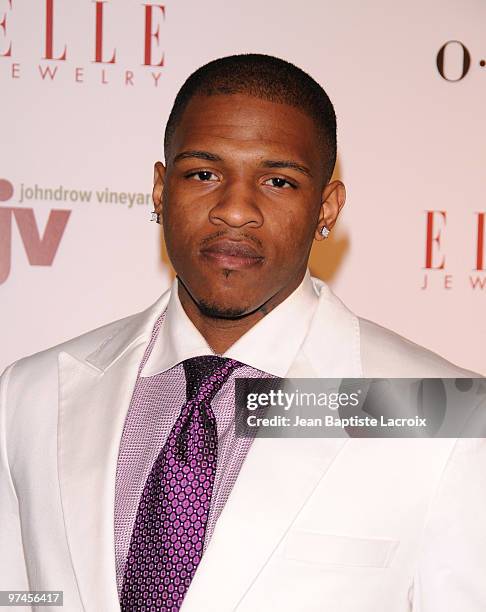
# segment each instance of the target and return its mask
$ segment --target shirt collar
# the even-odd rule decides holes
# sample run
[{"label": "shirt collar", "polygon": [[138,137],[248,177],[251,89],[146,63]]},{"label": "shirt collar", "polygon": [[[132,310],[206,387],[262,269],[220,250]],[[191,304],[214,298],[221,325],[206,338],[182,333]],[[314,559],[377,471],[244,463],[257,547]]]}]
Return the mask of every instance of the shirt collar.
[{"label": "shirt collar", "polygon": [[[293,293],[259,321],[225,352],[223,356],[234,359],[267,373],[280,377],[285,376],[306,336],[319,299],[317,290],[314,286],[308,269],[303,280]],[[165,371],[187,359],[194,357],[215,354],[184,311],[178,296],[178,281],[176,277],[173,282],[164,320],[150,355],[141,372],[142,377],[152,376]]]}]

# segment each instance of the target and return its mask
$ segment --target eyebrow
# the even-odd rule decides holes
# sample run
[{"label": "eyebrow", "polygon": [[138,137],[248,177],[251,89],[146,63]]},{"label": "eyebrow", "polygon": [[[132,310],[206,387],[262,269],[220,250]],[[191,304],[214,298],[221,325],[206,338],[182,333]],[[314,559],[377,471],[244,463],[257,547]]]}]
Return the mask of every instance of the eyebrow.
[{"label": "eyebrow", "polygon": [[[293,169],[311,178],[312,174],[307,166],[301,163],[289,160],[263,160],[260,164],[261,167],[268,168],[284,168]],[[219,162],[224,160],[219,156],[208,151],[196,150],[188,150],[180,153],[174,157],[173,163],[176,163],[181,160],[189,158],[204,159],[202,160]]]},{"label": "eyebrow", "polygon": [[312,177],[312,174],[309,169],[304,165],[300,163],[289,160],[263,160],[260,165],[267,168],[286,168],[293,169],[309,177]]},{"label": "eyebrow", "polygon": [[215,154],[206,151],[196,150],[187,150],[189,151],[184,151],[180,153],[174,157],[173,164],[183,159],[190,158],[195,158],[202,159],[208,161],[222,161],[222,158]]}]

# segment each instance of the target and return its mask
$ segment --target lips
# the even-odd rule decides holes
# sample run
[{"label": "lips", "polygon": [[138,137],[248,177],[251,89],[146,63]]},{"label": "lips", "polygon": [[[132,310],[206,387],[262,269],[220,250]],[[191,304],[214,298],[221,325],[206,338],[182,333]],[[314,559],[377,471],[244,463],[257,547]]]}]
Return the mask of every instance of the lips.
[{"label": "lips", "polygon": [[229,269],[235,269],[251,267],[261,264],[265,258],[248,242],[223,239],[212,243],[200,250],[201,254],[207,259],[218,266]]}]

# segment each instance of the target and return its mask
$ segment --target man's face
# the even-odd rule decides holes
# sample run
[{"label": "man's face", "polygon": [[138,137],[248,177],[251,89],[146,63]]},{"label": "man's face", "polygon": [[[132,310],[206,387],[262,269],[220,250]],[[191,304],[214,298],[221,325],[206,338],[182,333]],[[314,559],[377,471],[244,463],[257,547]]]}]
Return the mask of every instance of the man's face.
[{"label": "man's face", "polygon": [[161,163],[156,164],[156,186],[153,191],[157,209],[157,185],[163,190],[162,220],[168,254],[181,283],[202,311],[213,316],[234,317],[252,313],[266,304],[278,303],[295,289],[303,278],[312,242],[319,224],[331,226],[344,201],[344,187],[338,182],[324,186],[324,167],[313,120],[294,107],[243,95],[236,95],[196,96],[190,101],[173,135],[166,171]]}]

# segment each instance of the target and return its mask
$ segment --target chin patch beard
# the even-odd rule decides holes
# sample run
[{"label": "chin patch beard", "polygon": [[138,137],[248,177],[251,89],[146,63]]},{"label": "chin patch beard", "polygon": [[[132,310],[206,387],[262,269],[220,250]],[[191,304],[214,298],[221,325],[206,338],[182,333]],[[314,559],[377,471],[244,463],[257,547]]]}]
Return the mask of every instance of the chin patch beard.
[{"label": "chin patch beard", "polygon": [[245,311],[240,308],[226,308],[213,303],[202,302],[198,302],[197,304],[200,311],[206,316],[212,318],[235,319],[240,318],[246,314]]}]

